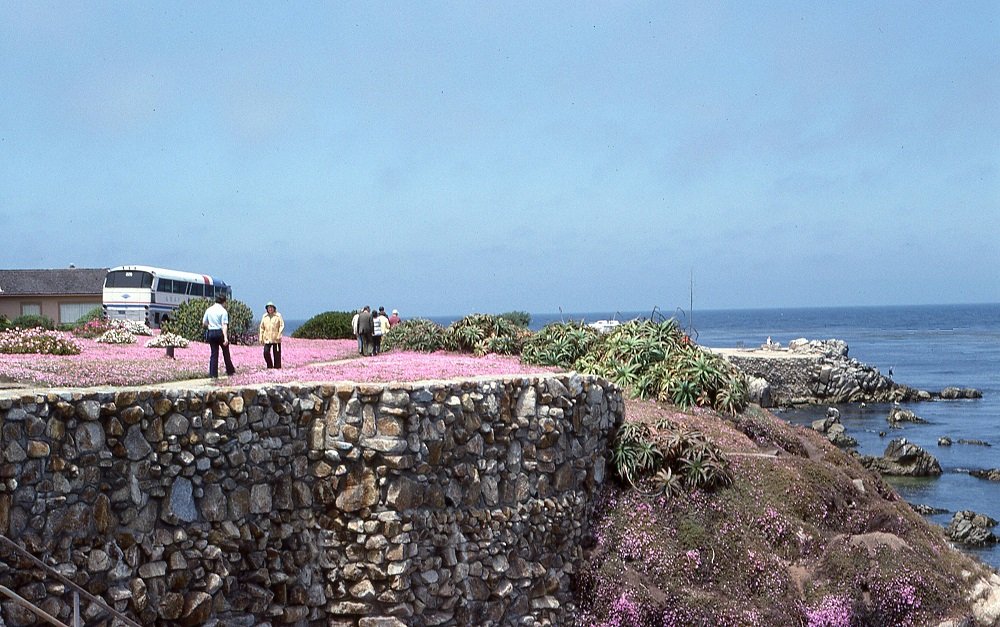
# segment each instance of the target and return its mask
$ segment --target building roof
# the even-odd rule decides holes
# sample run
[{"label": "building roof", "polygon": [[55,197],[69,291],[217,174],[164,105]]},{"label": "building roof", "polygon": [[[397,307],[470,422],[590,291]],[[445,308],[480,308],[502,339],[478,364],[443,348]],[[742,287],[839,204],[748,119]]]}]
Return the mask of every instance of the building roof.
[{"label": "building roof", "polygon": [[32,269],[0,270],[0,297],[21,295],[102,295],[104,281],[108,268],[67,268],[65,269]]}]

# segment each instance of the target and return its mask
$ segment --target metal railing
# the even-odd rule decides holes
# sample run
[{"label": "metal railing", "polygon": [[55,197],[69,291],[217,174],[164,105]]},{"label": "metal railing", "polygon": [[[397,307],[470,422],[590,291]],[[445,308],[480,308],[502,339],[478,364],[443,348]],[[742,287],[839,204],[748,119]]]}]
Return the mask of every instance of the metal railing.
[{"label": "metal railing", "polygon": [[37,616],[58,627],[83,627],[80,616],[79,600],[81,596],[96,604],[129,627],[140,627],[142,626],[111,606],[101,598],[92,594],[37,558],[32,554],[3,534],[0,534],[0,542],[8,547],[50,576],[56,579],[73,590],[73,620],[71,625],[65,624],[6,587],[0,585],[0,592],[31,611]]}]

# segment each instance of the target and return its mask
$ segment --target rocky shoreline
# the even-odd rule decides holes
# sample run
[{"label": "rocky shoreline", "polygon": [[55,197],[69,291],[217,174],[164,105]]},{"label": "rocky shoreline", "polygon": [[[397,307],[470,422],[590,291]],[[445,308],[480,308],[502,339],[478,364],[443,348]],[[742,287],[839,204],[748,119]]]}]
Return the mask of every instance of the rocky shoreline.
[{"label": "rocky shoreline", "polygon": [[918,389],[897,383],[874,367],[849,357],[849,346],[840,339],[808,340],[803,338],[789,342],[787,347],[772,343],[766,343],[755,349],[710,349],[725,358],[747,376],[752,401],[764,407],[777,407],[808,404],[873,403],[924,401],[944,399],[981,398],[981,391],[972,388],[946,387],[936,392]]},{"label": "rocky shoreline", "polygon": [[[924,423],[928,422],[911,410],[900,407],[899,402],[969,399],[982,398],[982,392],[976,389],[950,386],[937,391],[922,390],[895,382],[875,367],[850,358],[848,344],[839,339],[815,340],[798,339],[785,347],[769,342],[755,349],[714,349],[747,376],[752,401],[764,407],[853,403],[892,403],[886,419],[888,429],[900,429],[902,423]],[[861,455],[854,450],[858,444],[841,423],[839,410],[830,406],[824,418],[813,421],[811,427],[839,447],[851,451],[864,466],[882,475],[906,477],[935,477],[942,474],[942,468],[934,455],[904,438],[892,438],[881,456]],[[957,545],[972,547],[998,543],[1000,538],[991,531],[998,523],[989,517],[971,510],[953,512],[952,520],[944,527],[948,538]],[[1000,481],[1000,468],[969,471],[971,475],[984,480]],[[914,510],[925,515],[950,513],[946,510],[924,505],[912,505]],[[991,446],[988,442],[977,440],[959,440],[960,444]],[[951,438],[941,437],[938,446],[951,446]]]}]

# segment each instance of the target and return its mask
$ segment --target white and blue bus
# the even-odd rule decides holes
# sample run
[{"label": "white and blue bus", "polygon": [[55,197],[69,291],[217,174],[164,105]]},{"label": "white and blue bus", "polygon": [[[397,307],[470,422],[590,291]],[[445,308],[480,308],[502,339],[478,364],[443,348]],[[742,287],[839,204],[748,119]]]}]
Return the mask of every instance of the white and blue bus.
[{"label": "white and blue bus", "polygon": [[217,294],[225,294],[227,299],[231,298],[231,287],[221,280],[207,275],[148,266],[131,265],[112,268],[107,272],[103,289],[103,308],[106,318],[141,321],[153,328],[158,327],[163,318],[170,315],[183,303],[194,298],[205,298],[214,299]]}]

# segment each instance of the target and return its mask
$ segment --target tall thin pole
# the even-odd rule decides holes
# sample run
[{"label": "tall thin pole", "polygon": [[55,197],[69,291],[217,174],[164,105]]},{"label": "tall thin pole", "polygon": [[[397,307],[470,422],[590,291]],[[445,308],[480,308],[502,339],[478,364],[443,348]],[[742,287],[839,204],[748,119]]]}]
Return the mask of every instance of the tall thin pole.
[{"label": "tall thin pole", "polygon": [[689,312],[689,326],[690,324],[689,334],[690,336],[690,331],[694,329],[693,320],[693,267],[690,271],[690,284],[689,293],[690,297]]}]

